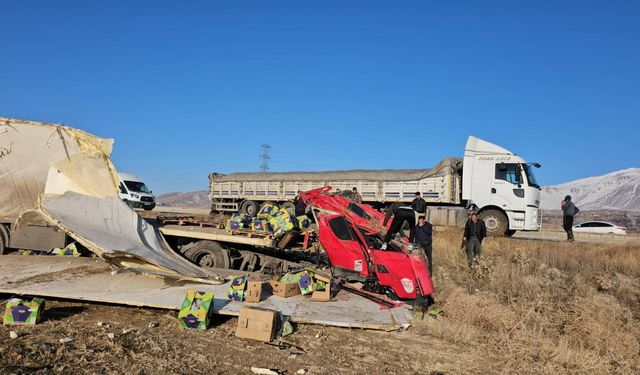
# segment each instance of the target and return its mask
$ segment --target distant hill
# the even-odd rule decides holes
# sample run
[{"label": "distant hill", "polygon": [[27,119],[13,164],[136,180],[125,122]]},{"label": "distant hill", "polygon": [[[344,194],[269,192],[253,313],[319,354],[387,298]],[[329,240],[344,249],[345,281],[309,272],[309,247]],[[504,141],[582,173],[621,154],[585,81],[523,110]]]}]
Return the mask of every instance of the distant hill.
[{"label": "distant hill", "polygon": [[613,210],[640,211],[640,168],[630,168],[600,176],[585,178],[558,185],[543,187],[541,197],[541,208],[547,210],[559,210],[560,202],[566,195],[571,195],[574,202],[581,210]]},{"label": "distant hill", "polygon": [[168,193],[161,195],[157,197],[157,202],[159,205],[170,206],[197,207],[210,207],[211,203],[208,196],[208,191],[196,191],[194,192],[176,192]]}]

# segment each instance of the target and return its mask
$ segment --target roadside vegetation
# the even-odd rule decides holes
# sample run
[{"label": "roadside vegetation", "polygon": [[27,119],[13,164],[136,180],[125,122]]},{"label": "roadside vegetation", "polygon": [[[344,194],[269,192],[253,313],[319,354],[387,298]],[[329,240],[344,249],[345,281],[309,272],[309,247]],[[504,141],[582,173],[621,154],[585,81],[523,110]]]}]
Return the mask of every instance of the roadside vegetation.
[{"label": "roadside vegetation", "polygon": [[444,315],[434,320],[428,319],[418,325],[428,325],[429,329],[419,330],[425,334],[483,351],[502,362],[504,372],[527,373],[589,372],[594,373],[640,373],[640,247],[634,237],[625,245],[607,245],[489,238],[484,242],[482,262],[472,270],[468,270],[460,243],[459,231],[447,230],[436,234],[434,244],[434,280],[437,292],[437,301],[444,309]]}]

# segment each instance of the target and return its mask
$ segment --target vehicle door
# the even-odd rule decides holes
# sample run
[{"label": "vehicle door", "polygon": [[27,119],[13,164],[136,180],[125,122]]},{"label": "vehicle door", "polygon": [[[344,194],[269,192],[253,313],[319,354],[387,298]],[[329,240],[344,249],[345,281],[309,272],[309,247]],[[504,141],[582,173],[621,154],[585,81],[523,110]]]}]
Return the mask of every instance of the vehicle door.
[{"label": "vehicle door", "polygon": [[118,196],[119,194],[120,199],[125,199],[129,198],[129,193],[127,189],[122,181],[121,182],[120,180]]},{"label": "vehicle door", "polygon": [[509,163],[496,163],[494,173],[494,182],[491,189],[492,199],[499,206],[504,209],[517,206],[526,207],[525,190],[523,185],[522,168],[518,163]]},{"label": "vehicle door", "polygon": [[357,271],[359,275],[365,277],[370,275],[369,267],[365,250],[359,241],[356,235],[346,219],[341,215],[320,215],[318,219],[319,221],[319,241],[325,250],[330,262],[333,267],[341,267],[350,270]]}]

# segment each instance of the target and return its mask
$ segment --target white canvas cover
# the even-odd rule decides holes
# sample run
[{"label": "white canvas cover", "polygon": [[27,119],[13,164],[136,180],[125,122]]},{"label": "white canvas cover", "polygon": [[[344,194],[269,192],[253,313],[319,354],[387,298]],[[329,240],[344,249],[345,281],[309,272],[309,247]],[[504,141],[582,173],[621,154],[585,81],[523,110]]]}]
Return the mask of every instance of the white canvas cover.
[{"label": "white canvas cover", "polygon": [[118,175],[109,157],[113,142],[66,126],[19,120],[0,118],[0,220],[17,225],[24,225],[41,219],[60,228],[91,251],[115,265],[147,272],[176,276],[207,278],[211,275],[174,253],[164,241],[159,232],[145,221],[117,197]]}]

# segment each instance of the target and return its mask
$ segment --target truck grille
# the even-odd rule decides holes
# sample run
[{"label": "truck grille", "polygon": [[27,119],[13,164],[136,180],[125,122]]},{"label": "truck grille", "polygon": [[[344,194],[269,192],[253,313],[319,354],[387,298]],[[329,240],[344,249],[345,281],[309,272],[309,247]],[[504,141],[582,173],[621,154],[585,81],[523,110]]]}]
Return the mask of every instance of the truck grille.
[{"label": "truck grille", "polygon": [[153,197],[148,197],[144,196],[139,199],[143,202],[152,202],[154,201]]}]

